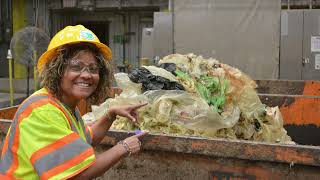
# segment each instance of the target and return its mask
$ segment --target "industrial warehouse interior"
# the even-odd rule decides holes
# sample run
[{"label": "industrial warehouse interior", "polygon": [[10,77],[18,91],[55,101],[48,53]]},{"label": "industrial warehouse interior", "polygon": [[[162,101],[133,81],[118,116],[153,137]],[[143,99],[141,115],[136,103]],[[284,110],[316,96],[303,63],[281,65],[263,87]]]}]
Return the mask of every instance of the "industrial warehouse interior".
[{"label": "industrial warehouse interior", "polygon": [[0,179],[149,179],[156,180],[241,179],[245,180],[262,179],[320,179],[320,157],[320,26],[320,0],[23,0],[0,0],[0,146],[2,151],[0,165]]}]

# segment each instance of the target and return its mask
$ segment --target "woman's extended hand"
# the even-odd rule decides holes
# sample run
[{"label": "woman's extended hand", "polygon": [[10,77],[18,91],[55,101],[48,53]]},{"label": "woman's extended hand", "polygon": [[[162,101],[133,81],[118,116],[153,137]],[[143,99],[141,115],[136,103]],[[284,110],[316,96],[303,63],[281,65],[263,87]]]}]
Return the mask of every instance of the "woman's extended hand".
[{"label": "woman's extended hand", "polygon": [[108,111],[109,116],[114,119],[116,116],[117,115],[128,118],[129,119],[136,124],[138,117],[137,109],[138,109],[148,104],[146,103],[144,103],[142,104],[129,105],[123,106],[117,106],[111,107]]},{"label": "woman's extended hand", "polygon": [[129,153],[129,157],[132,154],[139,152],[141,149],[141,143],[140,139],[148,134],[148,132],[146,131],[144,131],[140,133],[127,138],[125,140],[121,141],[120,142],[124,143],[122,144],[125,149],[126,149],[127,153]]}]

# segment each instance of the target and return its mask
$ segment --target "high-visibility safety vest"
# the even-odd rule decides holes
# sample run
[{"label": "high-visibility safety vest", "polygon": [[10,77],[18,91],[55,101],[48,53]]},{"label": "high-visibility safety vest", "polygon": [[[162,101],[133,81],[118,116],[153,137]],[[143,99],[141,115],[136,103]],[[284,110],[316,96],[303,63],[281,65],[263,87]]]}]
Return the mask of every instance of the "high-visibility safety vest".
[{"label": "high-visibility safety vest", "polygon": [[58,100],[51,95],[45,88],[42,88],[24,101],[17,110],[10,128],[5,139],[1,156],[0,167],[0,177],[5,176],[9,179],[24,179],[28,180],[39,179],[66,179],[76,175],[90,166],[96,161],[93,148],[90,145],[93,139],[91,128],[85,126],[78,109],[76,111],[74,115]]}]

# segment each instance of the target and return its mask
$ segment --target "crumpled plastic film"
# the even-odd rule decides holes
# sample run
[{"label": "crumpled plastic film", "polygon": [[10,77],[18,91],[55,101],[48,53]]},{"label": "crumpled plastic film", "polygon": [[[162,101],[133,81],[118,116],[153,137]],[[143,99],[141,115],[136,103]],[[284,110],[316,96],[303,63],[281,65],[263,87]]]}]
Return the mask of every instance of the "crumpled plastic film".
[{"label": "crumpled plastic film", "polygon": [[254,139],[259,141],[268,142],[286,142],[290,144],[294,144],[295,143],[291,142],[290,143],[291,139],[288,135],[287,137],[287,132],[283,127],[283,120],[281,114],[281,113],[278,107],[267,107],[266,110],[266,119],[265,117],[266,122],[262,125],[262,129],[263,129],[260,133],[256,133]]},{"label": "crumpled plastic film", "polygon": [[261,103],[261,102],[256,92],[252,87],[246,86],[242,89],[240,95],[236,101],[244,117],[249,119],[251,118],[255,118],[260,119],[260,117],[264,115],[265,111],[265,105]]},{"label": "crumpled plastic film", "polygon": [[[139,89],[138,83],[128,82],[128,77],[123,74],[119,75],[117,79],[124,81],[119,83],[123,91],[121,95],[108,100],[99,107],[92,107],[95,118],[100,117],[106,112],[108,108],[115,106],[148,102],[148,105],[138,110],[139,114],[139,124],[134,124],[125,118],[119,116],[113,124],[111,128],[126,130],[134,130],[138,128],[142,130],[147,130],[151,133],[161,133],[173,135],[183,135],[239,139],[277,143],[294,144],[283,127],[283,122],[281,114],[278,107],[268,107],[261,102],[255,89],[257,85],[251,78],[238,69],[222,63],[215,59],[211,58],[206,59],[201,56],[193,54],[182,55],[180,54],[173,54],[165,57],[158,62],[163,67],[169,70],[160,70],[156,67],[145,66],[142,71],[146,71],[148,78],[148,82],[155,76],[165,79],[171,79],[172,83],[176,83],[175,78],[184,88],[184,90],[148,90],[143,93],[132,89]],[[133,81],[139,82],[139,78],[133,77]],[[199,93],[199,83],[202,83],[200,88],[201,93]],[[150,83],[146,83],[144,86],[150,85]],[[139,75],[138,70],[135,75]],[[152,72],[157,75],[149,73]]]},{"label": "crumpled plastic film", "polygon": [[149,70],[152,74],[156,76],[160,76],[168,79],[171,81],[177,82],[178,81],[175,76],[166,70],[165,69],[154,66],[141,66]]},{"label": "crumpled plastic film", "polygon": [[[141,83],[142,87],[141,91],[144,92],[150,90],[158,90],[162,89],[167,90],[184,90],[184,87],[180,84],[178,83],[176,79],[173,75],[169,76],[169,72],[163,69],[160,72],[159,68],[152,68],[147,67],[153,71],[149,71],[147,68],[143,67],[139,67],[141,68],[136,68],[131,70],[128,76],[130,80],[136,83]],[[172,80],[165,78],[168,77],[174,80],[175,81],[170,81]],[[157,74],[159,75],[152,74],[152,72]]]},{"label": "crumpled plastic film", "polygon": [[179,67],[182,71],[187,72],[189,71],[191,67],[190,60],[189,58],[183,55],[179,54],[172,54],[167,56],[166,56],[158,62],[158,64],[169,63],[173,63],[177,65],[177,67]]},{"label": "crumpled plastic film", "polygon": [[154,114],[156,118],[163,122],[171,121],[172,122],[193,130],[202,131],[210,131],[214,132],[219,129],[232,127],[238,121],[240,114],[239,108],[235,107],[231,114],[225,114],[222,116],[216,111],[212,110],[212,108],[207,104],[205,100],[194,94],[192,94],[182,91],[168,91],[160,90],[158,91],[150,91],[144,94],[150,99],[151,107],[151,114]]},{"label": "crumpled plastic film", "polygon": [[176,64],[172,63],[162,63],[164,64],[160,64],[159,67],[166,70],[167,71],[171,73],[175,76],[177,75],[175,74],[176,68]]},{"label": "crumpled plastic film", "polygon": [[121,95],[125,97],[130,97],[135,96],[139,94],[141,94],[141,87],[142,87],[141,83],[135,83],[130,80],[127,73],[116,73],[114,76],[118,87],[121,89],[122,89],[122,91]]},{"label": "crumpled plastic film", "polygon": [[95,118],[93,114],[93,112],[90,112],[82,116],[83,121],[87,124],[91,124],[95,122]]},{"label": "crumpled plastic film", "polygon": [[[123,97],[121,93],[120,96],[116,96],[115,98],[110,98],[105,101],[105,102],[98,106],[92,106],[92,111],[96,120],[98,119],[105,114],[110,107],[116,106],[131,105],[136,104],[140,104],[148,102],[148,100],[145,95],[142,94],[130,97],[124,96]],[[143,106],[142,109],[144,108]]]}]

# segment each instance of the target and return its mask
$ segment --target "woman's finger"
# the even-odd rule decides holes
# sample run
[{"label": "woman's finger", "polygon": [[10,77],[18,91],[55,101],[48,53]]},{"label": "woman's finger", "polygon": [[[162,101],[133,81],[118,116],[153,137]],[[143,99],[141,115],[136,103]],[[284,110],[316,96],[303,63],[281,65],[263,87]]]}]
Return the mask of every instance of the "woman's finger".
[{"label": "woman's finger", "polygon": [[147,131],[143,131],[135,135],[133,135],[139,139],[145,136],[150,132]]},{"label": "woman's finger", "polygon": [[132,121],[135,122],[137,121],[135,117],[134,117],[130,114],[128,114],[127,117],[128,118]]},{"label": "woman's finger", "polygon": [[133,111],[132,113],[131,111],[131,115],[137,120],[138,120],[138,113]]}]

